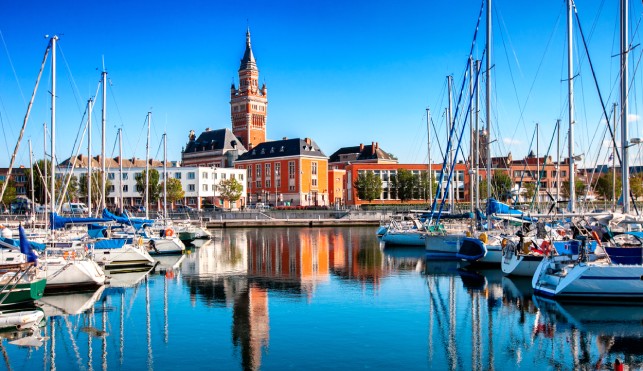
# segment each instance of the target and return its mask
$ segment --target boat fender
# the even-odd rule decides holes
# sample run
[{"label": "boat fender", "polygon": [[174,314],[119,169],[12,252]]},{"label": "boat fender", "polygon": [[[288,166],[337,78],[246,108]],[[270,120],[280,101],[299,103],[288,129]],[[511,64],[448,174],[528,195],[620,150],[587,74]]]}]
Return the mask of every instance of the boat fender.
[{"label": "boat fender", "polygon": [[488,241],[488,237],[486,233],[481,233],[479,237],[479,240],[486,244]]},{"label": "boat fender", "polygon": [[597,242],[598,246],[602,246],[601,240],[600,239],[596,231],[592,231],[591,234],[592,238]]},{"label": "boat fender", "polygon": [[169,228],[165,230],[165,236],[168,237],[172,237],[174,235],[174,231],[170,228]]},{"label": "boat fender", "polygon": [[466,231],[465,235],[467,236],[465,237],[471,237],[472,235],[470,231]]},{"label": "boat fender", "polygon": [[137,246],[139,246],[139,247],[143,245],[144,242],[142,237],[139,237],[137,240]]}]

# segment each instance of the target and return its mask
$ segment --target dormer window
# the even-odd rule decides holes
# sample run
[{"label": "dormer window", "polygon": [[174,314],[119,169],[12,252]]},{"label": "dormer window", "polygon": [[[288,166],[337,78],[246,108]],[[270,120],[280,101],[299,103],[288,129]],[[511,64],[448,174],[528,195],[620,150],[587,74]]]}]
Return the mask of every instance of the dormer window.
[{"label": "dormer window", "polygon": [[274,147],[271,147],[270,152],[270,153],[274,153]]},{"label": "dormer window", "polygon": [[284,152],[284,146],[281,146],[280,148],[280,152]]},{"label": "dormer window", "polygon": [[257,150],[253,149],[252,154],[253,156],[256,155],[256,151]]},{"label": "dormer window", "polygon": [[262,148],[261,153],[262,155],[265,154],[265,149]]}]

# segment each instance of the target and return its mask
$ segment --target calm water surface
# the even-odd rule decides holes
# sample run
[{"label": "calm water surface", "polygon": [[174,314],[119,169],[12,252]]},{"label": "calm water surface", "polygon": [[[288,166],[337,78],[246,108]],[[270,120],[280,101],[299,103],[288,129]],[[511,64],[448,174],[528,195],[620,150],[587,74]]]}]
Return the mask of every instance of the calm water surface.
[{"label": "calm water surface", "polygon": [[169,270],[181,257],[166,257],[152,271],[112,274],[111,284],[93,293],[48,296],[38,303],[47,316],[45,325],[39,329],[43,345],[27,347],[16,345],[14,340],[29,333],[2,333],[0,369],[23,370],[89,370],[260,369],[264,370],[301,369],[449,369],[453,370],[526,369],[613,369],[617,357],[634,369],[643,368],[643,306],[556,303],[533,298],[529,280],[503,277],[500,270],[464,270],[455,262],[425,261],[423,249],[381,248],[375,236],[375,228],[293,228],[216,230],[213,240],[192,248],[176,271]]}]

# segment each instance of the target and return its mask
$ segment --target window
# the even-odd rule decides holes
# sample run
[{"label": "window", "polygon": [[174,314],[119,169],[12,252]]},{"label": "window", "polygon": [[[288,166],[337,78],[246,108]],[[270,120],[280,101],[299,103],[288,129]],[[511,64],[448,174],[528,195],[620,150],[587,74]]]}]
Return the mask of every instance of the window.
[{"label": "window", "polygon": [[188,187],[188,191],[194,192],[195,190],[195,185],[193,184],[189,184]]},{"label": "window", "polygon": [[123,185],[122,189],[123,187],[123,192],[128,192],[128,185]]},{"label": "window", "polygon": [[289,161],[288,165],[289,167],[289,179],[295,179],[295,162],[293,161]]},{"label": "window", "polygon": [[265,176],[266,178],[270,178],[271,176],[271,165],[270,163],[266,163],[265,166]]},{"label": "window", "polygon": [[180,172],[176,172],[174,175],[175,179],[181,179],[181,174]]},{"label": "window", "polygon": [[259,179],[260,180],[256,180],[256,188],[261,188],[261,180]]},{"label": "window", "polygon": [[125,180],[129,179],[128,178],[128,173],[123,173],[122,175],[122,179]]},{"label": "window", "polygon": [[271,179],[266,179],[265,182],[265,186],[266,188],[270,188],[271,186]]},{"label": "window", "polygon": [[261,178],[261,166],[262,165],[258,164],[255,166],[256,172],[256,177],[257,179]]},{"label": "window", "polygon": [[188,179],[195,179],[196,175],[195,177],[195,172],[188,172],[187,177],[188,175]]},{"label": "window", "polygon": [[137,171],[134,175],[135,179],[138,178],[140,178],[142,175],[142,173],[138,172]]},{"label": "window", "polygon": [[115,173],[111,172],[109,173],[108,174],[108,179],[110,180],[114,180],[115,178]]},{"label": "window", "polygon": [[143,191],[143,187],[141,186],[136,185],[136,190],[137,192],[142,193]]},{"label": "window", "polygon": [[317,187],[317,178],[312,178],[311,180],[311,184],[313,187]]},{"label": "window", "polygon": [[115,187],[114,185],[110,185],[108,188],[108,192],[113,192],[115,191]]},{"label": "window", "polygon": [[204,191],[208,191],[208,184],[203,184],[202,186],[202,190]]},{"label": "window", "polygon": [[202,179],[208,179],[208,174],[207,172],[203,172],[202,175]]},{"label": "window", "polygon": [[221,176],[222,179],[227,179],[227,174],[226,173],[222,173]]}]

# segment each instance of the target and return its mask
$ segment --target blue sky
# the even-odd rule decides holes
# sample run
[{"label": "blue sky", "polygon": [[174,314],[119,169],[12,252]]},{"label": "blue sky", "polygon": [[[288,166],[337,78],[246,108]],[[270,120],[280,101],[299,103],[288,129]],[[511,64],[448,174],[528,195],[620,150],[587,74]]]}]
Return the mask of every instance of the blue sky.
[{"label": "blue sky", "polygon": [[[312,137],[328,156],[340,147],[375,142],[405,163],[424,163],[427,156],[426,107],[430,108],[438,132],[432,134],[435,141],[445,142],[444,120],[446,75],[452,74],[458,92],[481,2],[464,0],[440,1],[271,1],[230,2],[226,1],[115,1],[105,2],[57,1],[54,7],[50,2],[27,0],[0,4],[1,51],[0,56],[0,113],[2,136],[0,167],[8,164],[47,43],[44,35],[60,34],[57,81],[57,152],[59,161],[69,156],[81,124],[86,101],[96,93],[103,57],[110,82],[107,101],[107,156],[117,156],[116,129],[124,127],[124,157],[145,157],[145,116],[152,110],[151,155],[158,158],[162,132],[168,130],[168,160],[179,160],[190,130],[230,127],[229,86],[235,80],[245,45],[245,28],[251,28],[253,49],[260,72],[260,80],[268,86],[268,139]],[[510,150],[516,159],[527,154],[536,121],[541,124],[540,151],[544,155],[557,119],[563,120],[563,139],[567,128],[565,1],[522,2],[497,0],[493,2],[493,92],[492,96],[493,156],[505,155]],[[578,1],[577,5],[603,95],[609,107],[618,98],[616,89],[618,69],[618,11],[616,2]],[[598,100],[584,52],[578,43],[576,49],[576,151],[604,163],[605,151],[598,155],[604,129]],[[45,70],[25,136],[33,141],[35,158],[42,158],[42,122],[49,122],[50,69]],[[636,99],[640,100],[640,79],[633,72],[641,56],[641,47],[632,51],[631,137],[640,137]],[[93,155],[100,154],[100,102],[94,108]],[[641,3],[631,6],[633,44],[641,42],[637,26],[641,16]],[[29,165],[26,139],[20,149],[17,164]],[[480,57],[485,43],[483,20],[474,57]],[[436,145],[432,152],[433,160],[441,156]],[[86,154],[86,138],[81,153]]]}]

